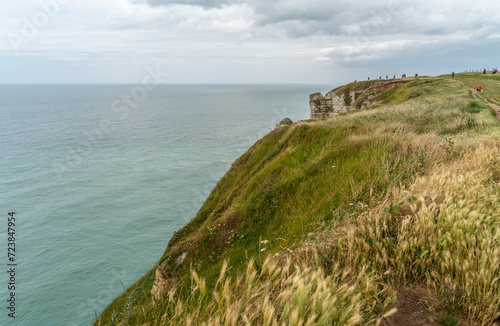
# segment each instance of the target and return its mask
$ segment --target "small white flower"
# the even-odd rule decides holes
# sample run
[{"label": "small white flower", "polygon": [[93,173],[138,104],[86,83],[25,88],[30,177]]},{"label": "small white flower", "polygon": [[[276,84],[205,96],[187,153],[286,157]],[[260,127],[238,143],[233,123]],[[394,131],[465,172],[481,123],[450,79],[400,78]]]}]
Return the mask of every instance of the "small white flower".
[{"label": "small white flower", "polygon": [[267,244],[268,242],[268,240],[263,240],[262,239],[261,244]]},{"label": "small white flower", "polygon": [[309,238],[310,237],[313,236],[313,233],[308,233]]},{"label": "small white flower", "polygon": [[262,248],[260,251],[262,252],[266,250],[266,248]]},{"label": "small white flower", "polygon": [[331,167],[333,168],[337,167],[335,166],[335,165]]}]

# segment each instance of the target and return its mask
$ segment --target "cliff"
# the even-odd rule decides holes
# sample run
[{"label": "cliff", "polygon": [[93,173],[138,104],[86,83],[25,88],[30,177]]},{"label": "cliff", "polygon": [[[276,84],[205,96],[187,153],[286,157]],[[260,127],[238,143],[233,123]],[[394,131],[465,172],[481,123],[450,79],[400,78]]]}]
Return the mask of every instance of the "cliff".
[{"label": "cliff", "polygon": [[352,114],[347,113],[334,118],[288,124],[275,129],[260,140],[238,159],[213,190],[195,217],[171,238],[162,257],[150,271],[111,303],[93,325],[377,325],[407,325],[440,324],[446,318],[456,324],[463,319],[489,326],[500,314],[499,264],[489,263],[500,260],[500,214],[500,146],[499,123],[485,103],[473,100],[468,90],[449,76],[431,78],[421,77],[396,85],[380,81],[351,83],[333,91],[346,106],[356,108],[358,104],[374,100],[378,104]]},{"label": "cliff", "polygon": [[325,118],[332,117],[341,113],[344,113],[355,109],[354,105],[348,103],[355,103],[357,93],[354,91],[349,92],[349,94],[337,94],[333,91],[332,91],[325,94],[325,96],[318,92],[310,95],[310,119],[320,119]]},{"label": "cliff", "polygon": [[318,92],[310,95],[309,103],[310,107],[310,119],[321,119],[331,117],[357,109],[361,109],[367,107],[380,103],[380,95],[392,88],[404,84],[410,80],[403,79],[393,79],[389,80],[378,80],[362,82],[357,82],[342,86],[327,93],[324,96]]}]

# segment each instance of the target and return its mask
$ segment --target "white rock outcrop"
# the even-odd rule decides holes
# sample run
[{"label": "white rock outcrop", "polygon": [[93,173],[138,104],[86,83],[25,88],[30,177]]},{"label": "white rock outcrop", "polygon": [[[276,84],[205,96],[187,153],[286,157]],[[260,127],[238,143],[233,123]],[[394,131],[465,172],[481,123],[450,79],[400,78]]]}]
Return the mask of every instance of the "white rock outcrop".
[{"label": "white rock outcrop", "polygon": [[[320,119],[335,116],[341,113],[347,112],[355,109],[354,105],[356,98],[358,92],[352,91],[347,95],[342,94],[340,95],[332,91],[325,94],[325,96],[318,92],[310,95],[310,119]],[[346,99],[345,96],[349,96],[351,98]]]}]

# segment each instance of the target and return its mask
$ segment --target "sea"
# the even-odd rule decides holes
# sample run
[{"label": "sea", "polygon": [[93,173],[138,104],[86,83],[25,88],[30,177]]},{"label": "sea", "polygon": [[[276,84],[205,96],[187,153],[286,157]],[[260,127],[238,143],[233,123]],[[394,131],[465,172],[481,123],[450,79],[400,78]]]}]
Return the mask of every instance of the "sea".
[{"label": "sea", "polygon": [[235,160],[257,141],[271,131],[278,122],[287,117],[295,121],[309,119],[309,94],[319,91],[324,93],[339,85],[167,85],[122,85],[0,85],[0,303],[0,325],[44,326],[57,325],[73,326],[90,325],[109,303],[153,267],[162,255],[171,236],[193,218],[213,188]]}]

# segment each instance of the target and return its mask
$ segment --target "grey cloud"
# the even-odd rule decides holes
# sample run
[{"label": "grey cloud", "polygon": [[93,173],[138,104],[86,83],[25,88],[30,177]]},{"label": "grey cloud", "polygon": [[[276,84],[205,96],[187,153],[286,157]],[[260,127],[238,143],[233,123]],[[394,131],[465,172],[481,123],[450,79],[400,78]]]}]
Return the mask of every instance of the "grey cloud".
[{"label": "grey cloud", "polygon": [[336,10],[329,5],[325,6],[317,2],[308,3],[307,5],[303,5],[279,1],[275,3],[267,3],[258,1],[254,3],[252,7],[259,18],[258,20],[258,24],[265,25],[293,20],[306,21],[318,21],[320,22],[329,21],[338,16],[340,10]]},{"label": "grey cloud", "polygon": [[[373,17],[392,16],[394,11],[400,8],[403,0],[358,1],[346,0],[311,0],[307,1],[299,0],[238,0],[234,1],[226,0],[131,0],[137,2],[147,3],[153,6],[186,5],[198,6],[205,9],[218,8],[229,5],[245,5],[252,9],[255,15],[253,23],[255,28],[266,28],[268,33],[273,33],[269,29],[275,28],[278,34],[293,38],[314,35],[341,35],[344,26],[368,22]],[[259,34],[258,30],[254,31]]]},{"label": "grey cloud", "polygon": [[[462,32],[482,30],[480,34],[484,37],[493,29],[498,28],[499,15],[497,10],[490,8],[478,7],[473,10],[467,9],[467,0],[460,0],[456,2],[439,2],[428,0],[422,0],[417,3],[407,0],[385,0],[373,1],[361,0],[357,1],[347,0],[311,0],[307,1],[299,0],[167,0],[129,0],[136,2],[147,3],[153,6],[188,5],[200,7],[206,10],[232,5],[245,5],[253,11],[254,15],[252,22],[252,35],[265,35],[292,38],[315,36],[371,37],[383,35],[405,34],[410,35],[444,35]],[[486,30],[481,26],[489,26]]]},{"label": "grey cloud", "polygon": [[241,3],[244,1],[238,0],[234,1],[228,0],[134,0],[131,2],[140,3],[147,3],[154,6],[158,6],[163,5],[163,6],[172,5],[188,5],[197,6],[205,8],[216,8],[220,7],[224,5],[228,5]]},{"label": "grey cloud", "polygon": [[[262,3],[257,4],[253,7],[255,12],[258,17],[255,22],[256,26],[265,27],[276,27],[282,29],[285,35],[293,38],[299,37],[330,35],[338,36],[342,35],[346,35],[346,26],[350,26],[364,24],[368,27],[371,27],[368,23],[373,17],[378,18],[377,25],[379,20],[392,20],[392,15],[387,7],[382,4],[371,2],[363,5],[349,1],[343,1],[329,2],[316,0],[305,3],[283,1],[270,5]],[[383,22],[382,27],[388,24]]]}]

